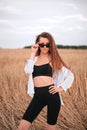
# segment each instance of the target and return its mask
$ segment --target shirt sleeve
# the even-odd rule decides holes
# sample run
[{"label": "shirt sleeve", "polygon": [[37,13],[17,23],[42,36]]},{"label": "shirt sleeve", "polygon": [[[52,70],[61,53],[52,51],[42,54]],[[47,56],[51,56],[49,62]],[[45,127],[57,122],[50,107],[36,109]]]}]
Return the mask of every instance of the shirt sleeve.
[{"label": "shirt sleeve", "polygon": [[68,72],[64,80],[60,85],[64,90],[66,92],[67,89],[70,88],[74,80],[74,75],[69,69]]},{"label": "shirt sleeve", "polygon": [[26,64],[25,65],[24,69],[25,73],[31,74],[33,72],[34,60],[28,59]]}]

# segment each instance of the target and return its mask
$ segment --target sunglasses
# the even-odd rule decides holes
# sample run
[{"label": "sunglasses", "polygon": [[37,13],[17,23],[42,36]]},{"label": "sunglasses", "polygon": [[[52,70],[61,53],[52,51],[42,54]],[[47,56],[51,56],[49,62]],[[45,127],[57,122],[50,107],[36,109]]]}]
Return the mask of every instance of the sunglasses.
[{"label": "sunglasses", "polygon": [[47,47],[45,48],[50,48],[50,43],[44,44],[45,43],[41,43],[40,42],[39,47],[44,48],[45,45]]}]

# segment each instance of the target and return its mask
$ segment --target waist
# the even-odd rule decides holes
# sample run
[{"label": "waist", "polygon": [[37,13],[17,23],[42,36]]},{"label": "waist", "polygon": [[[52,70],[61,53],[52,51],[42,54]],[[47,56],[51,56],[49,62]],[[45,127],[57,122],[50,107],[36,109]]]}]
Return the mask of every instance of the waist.
[{"label": "waist", "polygon": [[53,84],[48,84],[50,85],[42,86],[34,86],[34,90],[37,91],[35,90],[39,90],[42,89],[40,90],[44,89],[48,89],[49,87],[55,85]]},{"label": "waist", "polygon": [[54,84],[53,83],[45,86],[34,86],[34,88],[43,88],[53,86]]},{"label": "waist", "polygon": [[37,76],[39,77],[35,77],[33,80],[34,82],[34,86],[40,87],[43,86],[48,86],[49,84],[53,84],[53,78],[52,77],[44,76]]}]

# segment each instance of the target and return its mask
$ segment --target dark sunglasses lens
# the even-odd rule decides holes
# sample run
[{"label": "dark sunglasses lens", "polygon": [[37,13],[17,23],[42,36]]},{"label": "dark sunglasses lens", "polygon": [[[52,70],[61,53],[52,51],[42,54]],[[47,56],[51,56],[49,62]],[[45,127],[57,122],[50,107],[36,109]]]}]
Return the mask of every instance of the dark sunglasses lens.
[{"label": "dark sunglasses lens", "polygon": [[44,44],[39,44],[39,47],[43,48],[44,46]]},{"label": "dark sunglasses lens", "polygon": [[50,46],[50,44],[46,44],[46,45],[42,43],[43,44],[39,44],[39,47],[43,48],[45,45],[48,49]]},{"label": "dark sunglasses lens", "polygon": [[49,48],[50,46],[50,44],[46,44],[46,47]]}]

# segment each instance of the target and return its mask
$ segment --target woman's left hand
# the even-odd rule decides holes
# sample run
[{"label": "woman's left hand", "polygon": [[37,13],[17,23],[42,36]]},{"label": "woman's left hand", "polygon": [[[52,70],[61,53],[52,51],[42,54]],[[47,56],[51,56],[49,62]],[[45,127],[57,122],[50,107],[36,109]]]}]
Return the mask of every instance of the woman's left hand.
[{"label": "woman's left hand", "polygon": [[58,92],[62,92],[63,90],[63,88],[62,87],[50,86],[49,88],[49,92],[52,94],[54,94]]}]

